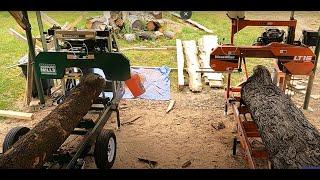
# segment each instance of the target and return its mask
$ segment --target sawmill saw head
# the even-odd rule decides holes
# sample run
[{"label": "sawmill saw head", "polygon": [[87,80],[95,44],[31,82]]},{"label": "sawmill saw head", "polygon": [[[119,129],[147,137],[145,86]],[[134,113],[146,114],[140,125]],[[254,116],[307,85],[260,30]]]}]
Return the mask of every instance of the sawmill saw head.
[{"label": "sawmill saw head", "polygon": [[128,58],[118,51],[118,47],[112,31],[108,29],[102,30],[62,30],[56,27],[54,27],[48,30],[48,34],[51,38],[55,47],[54,50],[50,50],[47,52],[41,52],[35,57],[36,72],[39,77],[45,79],[59,79],[63,78],[67,70],[71,68],[78,68],[83,72],[87,72],[88,69],[95,68],[100,68],[104,73],[107,80],[112,80],[124,81],[130,79],[130,64]]},{"label": "sawmill saw head", "polygon": [[[290,75],[309,75],[314,67],[315,60],[316,56],[309,47],[308,44],[303,44],[299,41],[295,41],[295,33],[297,21],[294,17],[294,13],[292,12],[289,20],[284,21],[274,20],[251,20],[245,19],[244,11],[237,12],[228,12],[227,14],[231,21],[231,44],[227,45],[220,45],[212,51],[210,58],[210,65],[213,70],[223,72],[242,71],[241,63],[245,64],[245,58],[272,58],[276,60],[280,71]],[[272,28],[267,29],[258,39],[256,43],[251,46],[234,46],[234,35],[247,26],[272,26]],[[284,38],[285,31],[275,28],[275,26],[284,26],[288,27],[287,37]],[[305,42],[309,42],[310,38],[305,41]]]},{"label": "sawmill saw head", "polygon": [[226,45],[220,46],[213,50],[210,57],[210,65],[213,70],[223,72],[237,70],[241,70],[240,68],[241,58],[251,57],[262,58],[275,58],[278,60],[278,64],[281,70],[293,75],[309,75],[314,67],[315,55],[310,48],[303,46],[299,46],[274,42],[264,46],[241,46],[239,47],[231,45]]},{"label": "sawmill saw head", "polygon": [[213,70],[223,72],[238,70],[241,71],[241,60],[247,57],[266,58],[276,58],[278,61],[279,68],[283,71],[293,75],[309,75],[314,67],[315,55],[310,48],[303,46],[299,46],[274,42],[273,42],[265,46],[242,46],[224,45],[220,46],[213,50],[210,56],[210,65]]}]

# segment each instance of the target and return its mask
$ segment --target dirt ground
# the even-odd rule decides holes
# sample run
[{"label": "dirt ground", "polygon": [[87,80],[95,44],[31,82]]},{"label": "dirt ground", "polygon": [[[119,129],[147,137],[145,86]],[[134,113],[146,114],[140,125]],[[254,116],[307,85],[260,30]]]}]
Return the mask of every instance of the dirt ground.
[{"label": "dirt ground", "polygon": [[[234,131],[235,123],[230,110],[228,116],[224,116],[223,112],[224,108],[223,89],[212,89],[206,86],[201,93],[191,93],[187,87],[181,92],[171,91],[171,98],[176,101],[174,108],[168,114],[166,111],[169,102],[165,101],[154,101],[137,99],[129,100],[122,100],[120,104],[120,117],[123,122],[135,116],[142,116],[132,124],[123,125],[119,130],[116,130],[115,116],[114,113],[106,127],[114,129],[117,137],[117,156],[113,168],[117,169],[130,168],[181,168],[185,162],[189,161],[192,163],[186,168],[248,168],[247,164],[240,152],[235,156],[232,155],[232,145],[233,137],[236,135]],[[31,121],[12,119],[6,119],[0,122],[0,147],[2,150],[2,142],[7,132],[12,128],[16,126],[23,126],[32,127],[50,112],[55,106],[51,106],[35,113],[35,120]],[[302,110],[309,121],[320,130],[320,99],[311,99],[310,104],[310,110]],[[301,32],[302,27],[317,29],[320,23],[316,12],[306,18],[302,18],[301,13],[297,12],[296,16],[298,20],[298,31]],[[320,95],[320,65],[318,65],[318,69],[314,83],[312,95]],[[297,106],[301,107],[304,100],[304,95],[296,93],[292,98]],[[159,162],[155,167],[150,167],[148,164],[138,161],[138,158],[143,158]],[[95,168],[93,157],[86,157],[86,168]],[[224,129],[217,130],[211,125],[215,125],[220,121],[225,125]],[[278,13],[276,17],[287,19],[288,13]],[[255,13],[254,17],[264,18],[264,13]],[[273,17],[268,16],[270,20]]]},{"label": "dirt ground", "polygon": [[[156,101],[136,99],[134,100],[122,100],[120,104],[120,118],[124,122],[135,116],[142,116],[132,124],[124,125],[118,130],[116,130],[115,113],[110,119],[105,128],[114,129],[116,133],[118,143],[117,154],[117,158],[113,168],[152,168],[147,164],[139,162],[137,158],[144,158],[157,161],[158,165],[154,168],[181,168],[182,164],[190,160],[191,164],[188,168],[246,168],[245,164],[240,156],[232,157],[232,142],[234,135],[234,122],[231,116],[223,116],[223,101],[222,90],[213,90],[208,87],[204,89],[201,93],[191,93],[186,86],[184,92],[174,93],[170,94],[176,102],[173,110],[168,113],[166,111],[168,105],[168,101]],[[21,125],[29,127],[33,126],[55,107],[49,107],[42,111],[36,112],[34,121],[7,119],[0,123],[0,141],[2,142],[5,135],[11,128]],[[214,129],[212,126],[221,121],[224,123],[226,128],[219,130]],[[91,162],[87,164],[86,168],[95,168],[92,157],[88,157],[86,161]]]},{"label": "dirt ground", "polygon": [[[236,156],[232,156],[232,142],[235,135],[235,122],[233,119],[231,109],[228,116],[223,115],[224,105],[222,89],[212,89],[206,86],[201,93],[191,93],[186,86],[184,92],[172,92],[171,95],[176,102],[174,107],[168,114],[166,111],[169,102],[165,101],[156,101],[136,99],[128,100],[121,100],[120,106],[120,116],[122,123],[135,116],[142,116],[132,124],[123,125],[119,130],[116,129],[115,114],[113,114],[105,127],[107,129],[114,129],[117,139],[117,156],[113,168],[118,169],[127,168],[181,168],[185,162],[189,161],[192,163],[186,168],[248,168],[246,161],[244,161],[241,150]],[[0,142],[2,142],[6,133],[12,128],[19,125],[32,127],[52,110],[54,106],[48,107],[41,111],[36,112],[34,121],[7,119],[0,123]],[[319,100],[311,100],[310,108],[314,111],[303,111],[312,124],[320,130],[319,107]],[[138,161],[138,158],[143,158],[159,162],[155,167],[152,167],[145,163]],[[92,156],[87,156],[85,168],[95,168],[94,160]],[[292,97],[298,106],[303,103],[303,97],[297,94]],[[217,125],[219,121],[225,125],[224,129],[217,130],[211,125]],[[314,89],[319,89],[319,78],[317,78]],[[71,141],[77,141],[74,137]]]}]

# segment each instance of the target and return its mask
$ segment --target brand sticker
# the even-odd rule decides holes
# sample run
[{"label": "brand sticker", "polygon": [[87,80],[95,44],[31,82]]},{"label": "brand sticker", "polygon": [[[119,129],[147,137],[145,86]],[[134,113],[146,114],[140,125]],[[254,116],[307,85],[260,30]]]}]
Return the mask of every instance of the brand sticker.
[{"label": "brand sticker", "polygon": [[46,75],[57,75],[56,69],[56,65],[54,64],[39,64],[40,68],[40,70],[41,74]]}]

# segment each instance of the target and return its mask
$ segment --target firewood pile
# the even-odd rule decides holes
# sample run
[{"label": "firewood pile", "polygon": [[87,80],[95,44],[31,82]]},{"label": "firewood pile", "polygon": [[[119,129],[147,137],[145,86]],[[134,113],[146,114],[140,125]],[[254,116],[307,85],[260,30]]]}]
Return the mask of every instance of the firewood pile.
[{"label": "firewood pile", "polygon": [[111,27],[119,39],[120,38],[124,39],[129,42],[137,40],[155,40],[161,38],[167,38],[172,39],[176,36],[174,32],[166,29],[166,19],[163,19],[162,12],[158,11],[136,11],[132,12],[126,11],[104,11],[103,16],[93,17],[87,19],[86,28],[89,29],[100,29],[102,30],[106,28],[106,26]]}]

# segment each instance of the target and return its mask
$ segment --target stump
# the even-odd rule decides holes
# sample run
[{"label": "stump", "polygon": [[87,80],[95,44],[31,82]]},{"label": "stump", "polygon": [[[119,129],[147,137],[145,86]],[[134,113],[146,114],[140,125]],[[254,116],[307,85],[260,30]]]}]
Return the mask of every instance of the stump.
[{"label": "stump", "polygon": [[241,90],[241,100],[247,107],[251,113],[253,119],[257,125],[262,139],[268,152],[271,163],[273,168],[281,169],[292,168],[303,168],[320,167],[320,136],[319,132],[307,119],[302,112],[283,91],[272,82],[270,72],[264,66],[260,66],[255,67],[253,75],[245,82]]},{"label": "stump", "polygon": [[64,102],[60,104],[48,115],[26,134],[19,139],[15,144],[2,155],[0,161],[0,168],[12,168],[16,169],[27,168],[41,168],[46,161],[53,155],[63,143],[78,124],[83,117],[87,114],[94,100],[98,98],[99,95],[102,91],[105,85],[105,81],[101,76],[93,74],[89,74],[82,77],[79,85],[72,91],[70,95],[66,97]]}]

